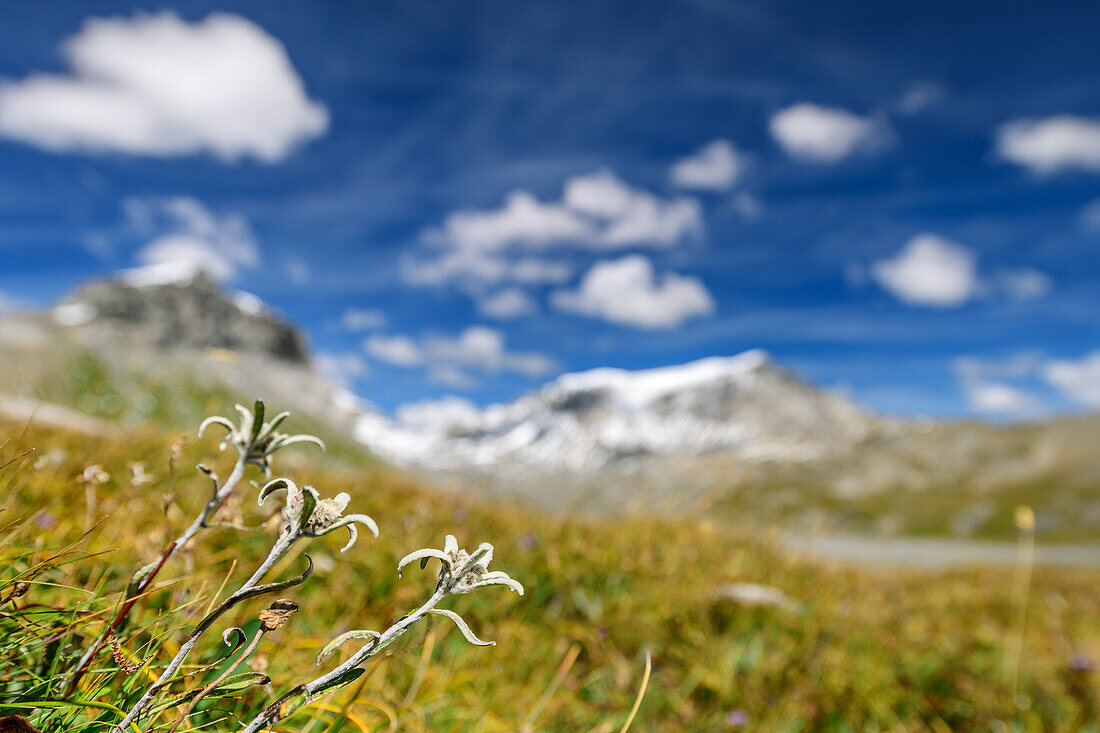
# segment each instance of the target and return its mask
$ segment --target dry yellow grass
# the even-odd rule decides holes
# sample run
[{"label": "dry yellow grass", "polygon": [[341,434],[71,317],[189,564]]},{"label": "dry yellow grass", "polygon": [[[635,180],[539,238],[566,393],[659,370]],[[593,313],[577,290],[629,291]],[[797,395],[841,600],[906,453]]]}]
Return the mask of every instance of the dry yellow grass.
[{"label": "dry yellow grass", "polygon": [[[1098,731],[1097,674],[1083,668],[1100,654],[1100,597],[1097,573],[1034,569],[1021,638],[1019,601],[1013,598],[1011,569],[938,572],[859,570],[798,560],[734,527],[683,519],[636,518],[614,521],[563,519],[437,492],[371,461],[305,459],[277,455],[274,470],[330,494],[345,490],[353,496],[351,509],[372,514],[383,530],[379,540],[364,538],[347,556],[338,555],[344,537],[326,538],[296,549],[310,553],[318,571],[293,593],[302,611],[260,645],[273,689],[255,689],[217,704],[247,720],[279,692],[314,676],[313,656],[328,639],[350,628],[383,628],[431,593],[432,573],[410,572],[398,580],[395,561],[413,548],[440,545],[445,532],[455,533],[464,547],[485,540],[497,546],[494,564],[520,580],[529,591],[522,599],[496,588],[449,601],[494,648],[470,648],[444,618],[409,633],[356,682],[281,724],[284,731],[617,731],[627,719],[640,687],[647,650],[652,656],[652,675],[630,730],[887,731],[957,730]],[[169,471],[173,435],[140,431],[126,438],[92,437],[7,424],[9,458],[23,445],[36,452],[0,473],[0,524],[30,518],[0,535],[0,583],[92,528],[81,547],[96,554],[40,575],[12,608],[80,609],[55,656],[71,657],[98,632],[133,569],[152,558],[207,498],[208,482],[191,467],[200,460],[211,463],[216,441],[188,441]],[[161,585],[139,604],[123,641],[123,650],[139,660],[152,639],[164,644],[152,664],[163,664],[185,625],[199,616],[227,576],[246,578],[274,538],[271,526],[260,530],[211,529],[191,551],[161,571]],[[48,649],[15,649],[0,643],[0,709],[27,715],[44,730],[96,730],[81,721],[118,719],[106,709],[15,709],[12,704],[35,697],[25,662]],[[104,653],[80,698],[122,708],[146,671],[127,678]],[[715,593],[730,582],[758,582],[782,589],[794,602],[788,606],[749,608]],[[90,490],[75,478],[88,464],[101,464],[110,478]],[[265,605],[263,598],[226,616],[225,626],[244,623]],[[28,639],[47,639],[63,617],[44,614]],[[237,509],[246,524],[260,522],[251,488]],[[294,574],[303,561],[297,552],[274,570],[277,575]],[[131,462],[140,462],[152,481],[133,486]],[[1012,654],[1019,647],[1018,696],[1014,700]],[[194,726],[225,716],[210,710],[193,718]],[[203,730],[237,730],[225,718]],[[205,659],[217,653],[216,637],[202,651]],[[175,717],[171,710],[157,720],[167,728]],[[16,628],[10,613],[1,632]]]}]

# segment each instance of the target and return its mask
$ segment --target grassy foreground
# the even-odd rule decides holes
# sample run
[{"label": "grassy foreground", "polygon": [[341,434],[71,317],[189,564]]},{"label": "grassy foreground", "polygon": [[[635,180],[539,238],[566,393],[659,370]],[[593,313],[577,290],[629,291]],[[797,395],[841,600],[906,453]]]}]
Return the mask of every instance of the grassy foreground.
[{"label": "grassy foreground", "polygon": [[[890,731],[1100,731],[1095,660],[1100,654],[1100,596],[1096,573],[1036,569],[1024,593],[1013,570],[974,570],[938,573],[857,570],[805,562],[733,529],[700,521],[641,518],[603,522],[566,520],[434,492],[371,462],[349,458],[319,460],[288,451],[275,457],[275,473],[314,485],[326,496],[345,490],[353,496],[350,510],[371,514],[382,528],[380,540],[367,537],[341,557],[342,535],[300,544],[274,571],[273,578],[300,573],[305,549],[317,566],[313,578],[288,592],[302,607],[285,627],[266,636],[251,666],[273,682],[202,702],[180,730],[233,731],[290,686],[315,676],[314,656],[334,635],[353,628],[385,628],[431,593],[434,573],[413,570],[397,579],[395,560],[417,547],[439,547],[449,531],[466,547],[488,540],[497,547],[493,566],[507,571],[528,589],[524,598],[493,588],[446,602],[496,648],[469,647],[446,618],[416,628],[371,663],[362,678],[279,725],[279,731],[620,731],[638,694],[647,650],[654,669],[631,731]],[[138,602],[114,652],[102,651],[74,694],[64,697],[65,670],[105,627],[133,570],[153,559],[208,498],[209,481],[192,469],[199,460],[225,472],[229,454],[216,461],[216,441],[141,431],[121,437],[94,437],[0,422],[0,466],[32,447],[34,452],[0,470],[0,715],[22,714],[43,731],[103,731],[147,686],[221,589],[250,575],[276,535],[277,520],[253,530],[211,529],[160,573],[154,589]],[[789,601],[760,607],[723,596],[730,583],[760,583],[783,590]],[[267,597],[230,611],[217,628],[242,625],[251,635]],[[224,518],[249,525],[263,524],[251,487]],[[189,661],[206,665],[226,653],[216,633]],[[142,730],[168,730],[180,714],[179,706],[142,721]],[[172,694],[202,687],[219,673],[217,667],[173,685]],[[78,480],[90,464],[100,464],[108,477],[98,486]],[[131,462],[140,464],[148,480],[137,482]],[[24,595],[11,596],[18,581],[30,583]]]}]

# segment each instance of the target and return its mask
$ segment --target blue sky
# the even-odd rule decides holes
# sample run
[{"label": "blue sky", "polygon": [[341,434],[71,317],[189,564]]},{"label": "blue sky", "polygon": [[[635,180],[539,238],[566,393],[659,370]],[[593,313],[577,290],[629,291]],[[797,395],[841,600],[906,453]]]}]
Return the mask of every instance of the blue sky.
[{"label": "blue sky", "polygon": [[1070,4],[642,2],[471,2],[95,4],[8,5],[0,14],[0,304],[44,306],[90,276],[181,258],[199,262],[235,288],[254,292],[309,330],[315,350],[358,393],[386,408],[455,393],[479,403],[509,399],[562,372],[608,365],[642,369],[763,346],[783,364],[876,410],[903,414],[974,415],[1003,419],[1100,406],[1100,60],[1094,5]]}]

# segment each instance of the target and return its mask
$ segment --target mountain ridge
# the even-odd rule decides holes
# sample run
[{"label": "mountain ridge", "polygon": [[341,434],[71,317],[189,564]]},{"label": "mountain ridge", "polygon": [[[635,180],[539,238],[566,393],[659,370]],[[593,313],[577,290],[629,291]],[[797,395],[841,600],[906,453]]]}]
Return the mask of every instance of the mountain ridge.
[{"label": "mountain ridge", "polygon": [[[317,372],[304,334],[256,297],[228,292],[205,276],[180,271],[142,269],[83,286],[45,312],[9,313],[0,319],[0,358],[6,366],[0,397],[17,413],[31,403],[54,403],[127,429],[152,419],[190,430],[207,412],[261,396],[274,408],[291,410],[307,429],[324,435],[347,456],[370,453],[456,491],[477,491],[553,511],[590,514],[688,512],[755,525],[831,531],[1002,537],[1011,533],[1014,507],[1025,503],[1035,508],[1037,530],[1047,537],[1095,536],[1100,528],[1100,415],[1084,415],[1025,425],[910,420],[876,415],[805,381],[758,350],[638,372],[605,367],[561,376],[510,403],[475,409],[462,401],[405,407],[391,418]],[[128,304],[118,316],[108,301],[118,293]],[[210,322],[228,320],[233,326],[208,329]],[[161,296],[186,307],[157,305]],[[133,306],[151,300],[149,309]]]}]

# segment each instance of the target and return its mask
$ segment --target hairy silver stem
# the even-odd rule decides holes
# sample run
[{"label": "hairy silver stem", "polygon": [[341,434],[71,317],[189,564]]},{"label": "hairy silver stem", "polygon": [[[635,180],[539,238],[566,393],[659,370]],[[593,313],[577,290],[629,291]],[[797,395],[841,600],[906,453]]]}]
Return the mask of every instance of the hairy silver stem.
[{"label": "hairy silver stem", "polygon": [[247,463],[247,452],[239,450],[239,457],[232,472],[217,490],[193,522],[177,539],[173,548],[169,554],[169,558],[184,547],[197,533],[208,526],[208,521],[232,492],[244,475]]},{"label": "hairy silver stem", "polygon": [[[314,697],[324,691],[325,686],[358,666],[388,646],[417,622],[429,614],[448,593],[444,584],[440,583],[435,592],[424,604],[392,625],[376,639],[366,644],[344,662],[326,673],[303,685],[301,694],[305,696],[305,705],[313,701]],[[242,733],[255,733],[277,721],[278,717],[277,705],[263,711],[252,720]]]},{"label": "hairy silver stem", "polygon": [[232,608],[235,600],[254,588],[275,563],[283,556],[294,542],[302,536],[296,527],[288,527],[279,538],[257,571],[221,605],[213,612],[204,618],[184,643],[160,676],[148,689],[117,726],[116,730],[122,733],[134,721],[179,669],[200,638],[222,614]]}]

